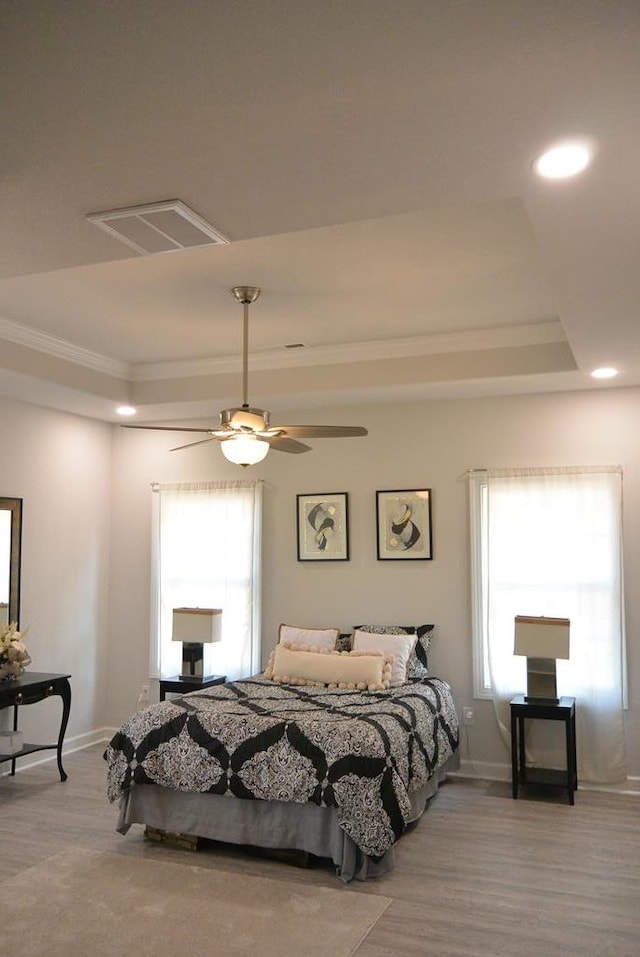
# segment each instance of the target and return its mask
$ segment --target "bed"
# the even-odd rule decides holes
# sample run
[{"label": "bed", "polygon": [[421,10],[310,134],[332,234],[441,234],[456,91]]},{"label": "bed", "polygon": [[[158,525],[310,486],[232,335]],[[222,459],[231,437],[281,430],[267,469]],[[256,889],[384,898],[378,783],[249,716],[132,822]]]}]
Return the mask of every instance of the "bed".
[{"label": "bed", "polygon": [[[341,880],[366,879],[390,871],[395,863],[395,846],[411,824],[419,818],[442,777],[457,759],[458,725],[452,690],[443,679],[433,676],[406,676],[390,685],[310,680],[294,674],[279,675],[268,668],[263,675],[215,686],[156,704],[133,715],[117,732],[106,749],[108,798],[119,803],[118,830],[125,834],[133,822],[166,831],[261,848],[294,849],[332,860]],[[309,669],[311,658],[326,655],[320,666],[368,668],[370,655],[355,651],[341,653],[324,649],[301,658]]]}]

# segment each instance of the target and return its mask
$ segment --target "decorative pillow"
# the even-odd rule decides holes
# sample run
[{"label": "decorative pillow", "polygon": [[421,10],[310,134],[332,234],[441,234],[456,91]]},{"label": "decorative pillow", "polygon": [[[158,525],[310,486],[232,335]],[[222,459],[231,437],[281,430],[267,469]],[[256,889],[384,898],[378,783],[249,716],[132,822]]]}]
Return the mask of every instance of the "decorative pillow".
[{"label": "decorative pillow", "polygon": [[353,649],[368,652],[375,650],[387,655],[393,656],[392,672],[390,682],[390,687],[399,686],[405,683],[407,679],[407,665],[418,639],[416,633],[398,634],[378,634],[366,631],[356,630],[353,636]]},{"label": "decorative pillow", "polygon": [[390,686],[392,656],[386,657],[380,652],[341,652],[329,651],[313,652],[299,645],[295,646],[280,642],[271,653],[264,677],[277,682],[296,685],[306,685],[354,690],[366,690],[373,691],[384,690]]},{"label": "decorative pillow", "polygon": [[317,651],[322,650],[333,650],[339,633],[339,628],[316,629],[302,628],[285,624],[280,624],[279,629],[278,640],[280,643],[285,642],[292,644],[297,644]]},{"label": "decorative pillow", "polygon": [[407,678],[423,678],[429,676],[428,661],[428,655],[435,628],[435,624],[424,624],[416,626],[384,625],[359,625],[354,627],[358,630],[379,634],[408,634],[415,632],[418,638],[414,651],[409,660],[407,667]]}]

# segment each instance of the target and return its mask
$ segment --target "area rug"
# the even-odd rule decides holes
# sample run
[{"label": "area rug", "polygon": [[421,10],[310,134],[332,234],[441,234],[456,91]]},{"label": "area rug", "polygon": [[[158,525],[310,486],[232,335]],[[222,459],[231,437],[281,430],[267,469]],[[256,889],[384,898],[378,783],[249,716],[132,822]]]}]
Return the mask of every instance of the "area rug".
[{"label": "area rug", "polygon": [[389,897],[358,893],[341,885],[334,889],[263,877],[242,875],[189,864],[177,864],[79,848],[74,848],[56,855],[0,884],[0,952],[3,957],[107,957],[123,952],[141,957],[174,957],[178,954],[223,957],[350,957],[391,902]]}]

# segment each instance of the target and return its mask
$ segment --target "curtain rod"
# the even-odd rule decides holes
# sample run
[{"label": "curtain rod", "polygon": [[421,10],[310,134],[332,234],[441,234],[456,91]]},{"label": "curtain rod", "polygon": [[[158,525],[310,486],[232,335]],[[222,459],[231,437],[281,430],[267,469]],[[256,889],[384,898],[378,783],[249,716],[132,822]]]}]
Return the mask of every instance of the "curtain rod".
[{"label": "curtain rod", "polygon": [[251,481],[245,480],[234,480],[210,481],[179,483],[167,483],[151,482],[150,485],[152,492],[159,492],[163,490],[200,490],[230,488],[252,488],[264,484],[263,478]]},{"label": "curtain rod", "polygon": [[524,475],[531,474],[555,474],[559,475],[576,473],[581,474],[616,473],[622,473],[622,465],[595,465],[579,466],[573,465],[571,466],[563,466],[501,467],[467,468],[462,474],[467,475],[478,473],[501,473],[516,474],[520,473]]}]

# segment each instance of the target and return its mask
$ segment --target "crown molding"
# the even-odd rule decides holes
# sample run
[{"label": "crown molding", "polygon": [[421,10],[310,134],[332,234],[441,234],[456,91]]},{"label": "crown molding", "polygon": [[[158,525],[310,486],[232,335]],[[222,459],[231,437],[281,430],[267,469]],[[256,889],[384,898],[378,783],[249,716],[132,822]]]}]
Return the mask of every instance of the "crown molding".
[{"label": "crown molding", "polygon": [[[291,350],[281,347],[251,354],[249,358],[250,369],[263,370],[352,363],[420,355],[446,354],[566,341],[566,336],[558,319],[537,322],[511,326],[399,339],[375,340],[331,346],[310,347]],[[168,379],[184,379],[193,377],[237,372],[241,365],[241,356],[198,359],[131,364],[130,381],[146,381]]]},{"label": "crown molding", "polygon": [[127,363],[115,360],[83,348],[67,341],[0,316],[0,338],[54,357],[77,364],[119,379],[129,380],[131,376],[131,366]]},{"label": "crown molding", "polygon": [[[401,339],[377,340],[331,346],[322,346],[291,350],[281,347],[252,354],[248,359],[253,370],[283,369],[392,359],[410,356],[444,354],[567,341],[559,319],[517,325]],[[0,338],[122,380],[136,382],[169,379],[181,379],[237,372],[241,365],[241,357],[237,356],[129,364],[88,350],[67,341],[0,316]]]}]

